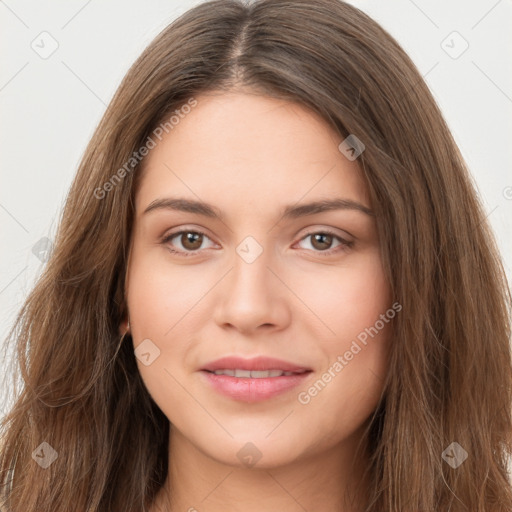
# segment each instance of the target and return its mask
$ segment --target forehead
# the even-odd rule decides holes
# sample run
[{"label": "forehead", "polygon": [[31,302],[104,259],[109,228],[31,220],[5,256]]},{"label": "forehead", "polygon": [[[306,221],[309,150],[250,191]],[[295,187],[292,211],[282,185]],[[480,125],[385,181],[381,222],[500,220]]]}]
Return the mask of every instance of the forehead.
[{"label": "forehead", "polygon": [[153,199],[167,195],[180,195],[212,202],[224,211],[233,206],[264,209],[277,208],[283,203],[322,197],[341,196],[362,202],[369,206],[365,184],[356,161],[350,161],[339,151],[338,146],[343,139],[318,115],[298,104],[259,95],[240,93],[212,93],[196,97],[197,104],[165,133],[145,158],[143,174],[136,197],[136,207],[139,214]]}]

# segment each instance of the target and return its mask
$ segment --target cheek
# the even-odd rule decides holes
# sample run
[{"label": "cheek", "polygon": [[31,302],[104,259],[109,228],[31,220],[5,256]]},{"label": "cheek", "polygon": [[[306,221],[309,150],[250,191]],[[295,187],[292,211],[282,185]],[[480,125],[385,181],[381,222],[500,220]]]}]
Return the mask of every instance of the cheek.
[{"label": "cheek", "polygon": [[[179,266],[172,267],[162,263],[163,257],[153,258],[145,256],[138,259],[134,256],[128,295],[128,304],[132,329],[133,348],[138,355],[147,352],[145,346],[149,347],[149,352],[155,351],[157,355],[149,365],[144,364],[143,358],[137,356],[136,363],[143,382],[149,393],[165,415],[174,421],[175,415],[190,410],[191,401],[190,396],[183,387],[186,381],[187,369],[184,364],[194,323],[194,305],[205,292],[206,282],[194,279]],[[195,415],[191,412],[189,416],[191,422]]]},{"label": "cheek", "polygon": [[299,410],[298,416],[305,418],[316,418],[311,423],[316,435],[322,438],[322,444],[327,446],[349,436],[361,426],[374,412],[380,400],[387,369],[389,334],[389,326],[387,326],[365,344],[356,340],[340,343],[336,350],[332,350],[325,370],[317,375],[317,379],[308,387],[299,391],[297,399]]},{"label": "cheek", "polygon": [[390,289],[382,267],[378,249],[355,256],[344,265],[336,267],[327,267],[316,272],[302,273],[297,285],[298,294],[304,297],[304,301],[323,323],[322,336],[317,339],[327,347],[331,347],[335,351],[343,350],[347,342],[353,339],[365,329],[373,325],[379,318],[391,305]]},{"label": "cheek", "polygon": [[[145,366],[141,357],[137,357],[137,364],[141,375],[150,392],[155,398],[161,390],[168,396],[176,387],[174,378],[180,380],[185,370],[177,361],[181,362],[188,346],[188,341],[186,328],[194,324],[194,305],[206,292],[207,281],[191,278],[190,273],[183,271],[183,267],[165,264],[165,254],[155,251],[160,254],[142,254],[134,249],[129,276],[129,285],[127,295],[133,342],[136,353],[146,352],[146,345],[151,353],[151,364]],[[154,358],[153,353],[158,355]]]},{"label": "cheek", "polygon": [[[180,327],[179,323],[184,316],[194,315],[194,305],[208,292],[208,280],[194,275],[193,266],[183,266],[171,263],[166,258],[165,249],[148,251],[143,255],[144,248],[134,252],[129,279],[128,301],[135,338],[140,339],[153,336],[162,343],[171,338]],[[196,272],[203,272],[204,278],[204,270]]]},{"label": "cheek", "polygon": [[297,401],[307,414],[321,419],[318,428],[337,437],[342,430],[345,434],[364,421],[373,411],[378,403],[387,369],[387,364],[393,319],[397,313],[392,308],[389,286],[376,250],[352,266],[333,273],[328,279],[317,280],[316,288],[312,286],[312,282],[304,283],[311,291],[309,296],[311,307],[320,313],[321,320],[333,331],[318,337],[318,347],[324,355],[324,367],[318,370],[317,380],[301,391]]}]

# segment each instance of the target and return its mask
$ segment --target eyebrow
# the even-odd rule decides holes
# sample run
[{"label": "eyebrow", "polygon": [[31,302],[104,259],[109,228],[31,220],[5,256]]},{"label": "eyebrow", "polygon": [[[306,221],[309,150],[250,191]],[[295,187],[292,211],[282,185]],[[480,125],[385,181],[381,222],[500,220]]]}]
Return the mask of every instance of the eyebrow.
[{"label": "eyebrow", "polygon": [[[285,219],[293,219],[333,210],[353,210],[361,212],[369,216],[374,216],[374,212],[369,208],[358,202],[350,199],[334,198],[336,199],[321,200],[299,205],[290,205],[286,206],[281,217]],[[223,216],[221,210],[206,202],[181,198],[162,198],[152,201],[144,211],[143,214],[162,209],[180,211],[201,215],[206,217],[218,219],[222,221]]]}]

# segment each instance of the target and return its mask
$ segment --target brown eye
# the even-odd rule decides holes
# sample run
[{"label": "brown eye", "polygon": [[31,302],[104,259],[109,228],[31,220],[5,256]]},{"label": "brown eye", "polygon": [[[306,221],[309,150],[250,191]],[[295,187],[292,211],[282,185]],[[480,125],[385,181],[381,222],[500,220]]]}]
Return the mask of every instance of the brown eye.
[{"label": "brown eye", "polygon": [[163,244],[167,245],[169,250],[173,253],[184,256],[195,255],[196,253],[200,253],[204,242],[210,240],[210,238],[202,232],[189,230],[183,230],[181,231],[172,233],[165,237],[162,241]]},{"label": "brown eye", "polygon": [[202,244],[203,239],[203,235],[199,233],[193,232],[182,232],[180,239],[182,246],[187,250],[196,250],[200,248]]},{"label": "brown eye", "polygon": [[334,233],[329,231],[318,231],[316,232],[312,232],[304,236],[300,241],[302,243],[309,240],[310,247],[303,247],[313,252],[320,253],[325,256],[340,252],[352,247],[354,242],[346,240]]},{"label": "brown eye", "polygon": [[311,235],[310,234],[313,247],[319,250],[324,250],[329,249],[333,241],[333,236],[328,234],[320,233],[315,234]]}]

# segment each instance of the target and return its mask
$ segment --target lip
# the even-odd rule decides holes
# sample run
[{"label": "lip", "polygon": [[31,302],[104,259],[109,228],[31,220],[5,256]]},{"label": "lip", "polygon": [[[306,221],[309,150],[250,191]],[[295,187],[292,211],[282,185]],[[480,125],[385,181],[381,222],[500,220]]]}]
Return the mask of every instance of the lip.
[{"label": "lip", "polygon": [[265,370],[280,370],[288,372],[294,372],[311,371],[311,368],[282,360],[263,356],[247,359],[236,356],[227,356],[206,364],[201,370],[213,371],[223,369],[236,369],[262,371]]},{"label": "lip", "polygon": [[[199,371],[206,384],[210,386],[217,392],[232,399],[245,402],[256,402],[270,399],[287,392],[303,383],[312,371],[310,368],[281,360],[267,357],[258,357],[250,359],[245,359],[238,357],[224,357],[206,365]],[[211,372],[222,369],[235,369],[260,371],[267,370],[280,370],[288,372],[301,372],[294,375],[264,378],[236,377],[225,375],[217,375]]]}]

